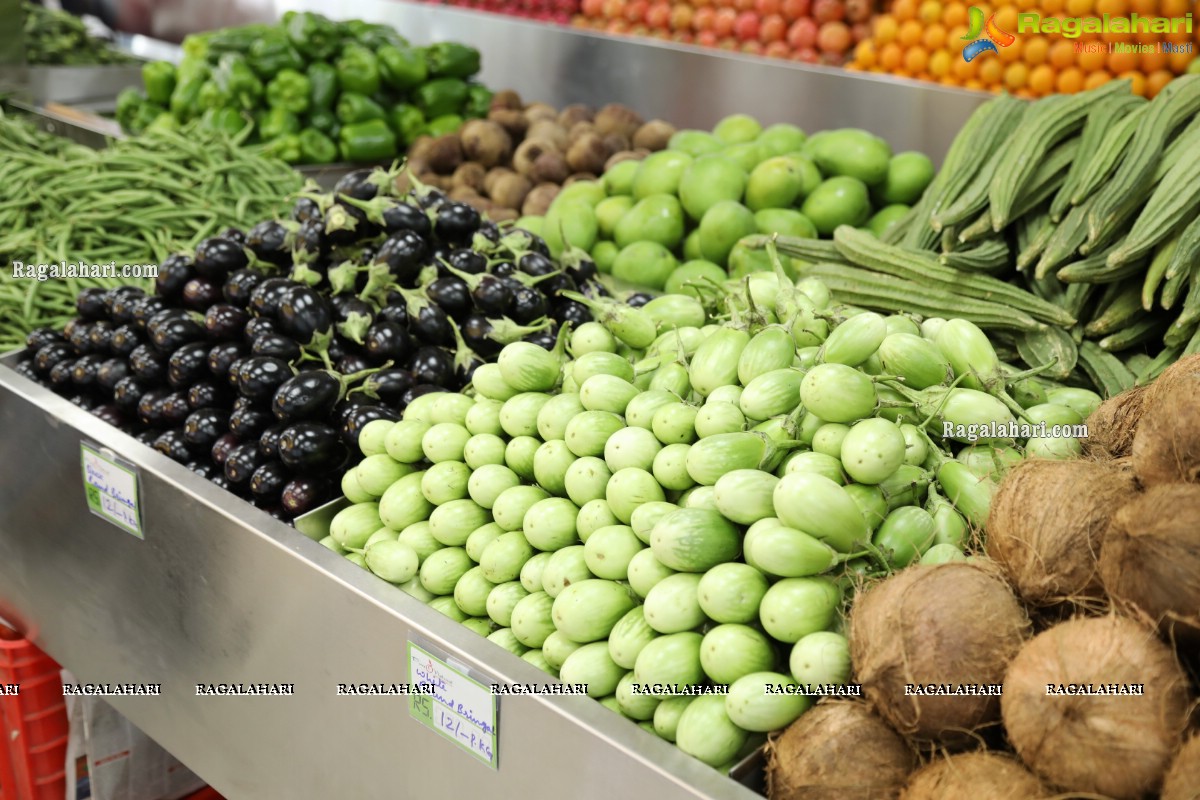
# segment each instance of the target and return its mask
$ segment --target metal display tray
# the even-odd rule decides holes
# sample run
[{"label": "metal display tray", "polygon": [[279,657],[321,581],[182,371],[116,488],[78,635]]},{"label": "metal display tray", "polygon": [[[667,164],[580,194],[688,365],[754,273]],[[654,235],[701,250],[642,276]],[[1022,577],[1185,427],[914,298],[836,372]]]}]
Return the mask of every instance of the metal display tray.
[{"label": "metal display tray", "polygon": [[[546,683],[545,674],[283,524],[6,367],[15,357],[0,360],[0,613],[85,683],[161,683],[161,697],[108,697],[112,705],[230,800],[315,800],[440,796],[586,800],[608,798],[752,800],[755,791],[714,771],[585,697],[526,695],[499,700],[497,770],[489,769],[409,716],[406,698],[336,696],[337,683],[406,683],[406,643],[413,637],[433,645],[491,682]],[[137,468],[144,541],[88,512],[81,471],[80,444],[83,439],[110,450]],[[198,697],[197,683],[294,683],[294,697]],[[761,779],[761,769],[751,761],[739,771],[750,784]]]}]

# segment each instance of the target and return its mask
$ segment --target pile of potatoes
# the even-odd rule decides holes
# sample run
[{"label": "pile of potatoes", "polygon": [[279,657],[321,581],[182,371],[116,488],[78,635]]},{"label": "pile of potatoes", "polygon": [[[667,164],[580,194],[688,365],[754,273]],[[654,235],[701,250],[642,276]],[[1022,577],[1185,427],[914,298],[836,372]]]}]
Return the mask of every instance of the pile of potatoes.
[{"label": "pile of potatoes", "polygon": [[646,122],[631,108],[612,103],[596,111],[584,105],[569,105],[560,111],[544,103],[525,104],[517,93],[503,90],[495,95],[488,118],[469,121],[456,133],[419,139],[410,147],[408,165],[418,181],[446,192],[453,199],[469,203],[495,221],[514,220],[522,216],[545,214],[561,187],[577,180],[595,180],[617,161],[642,158],[666,147],[676,128],[661,120]]}]

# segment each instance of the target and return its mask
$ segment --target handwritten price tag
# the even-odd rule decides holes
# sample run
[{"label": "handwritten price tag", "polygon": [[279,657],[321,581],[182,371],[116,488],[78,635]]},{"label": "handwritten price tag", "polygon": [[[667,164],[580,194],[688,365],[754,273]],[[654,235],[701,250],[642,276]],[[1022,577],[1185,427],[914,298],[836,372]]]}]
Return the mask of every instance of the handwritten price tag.
[{"label": "handwritten price tag", "polygon": [[449,664],[423,647],[409,641],[409,682],[419,688],[417,693],[410,696],[410,715],[492,768],[497,768],[497,700],[488,687],[469,677],[463,671]]},{"label": "handwritten price tag", "polygon": [[96,446],[81,442],[81,458],[86,500],[90,510],[97,515],[140,539],[144,539],[139,503],[139,483],[136,468],[123,462],[116,456]]}]

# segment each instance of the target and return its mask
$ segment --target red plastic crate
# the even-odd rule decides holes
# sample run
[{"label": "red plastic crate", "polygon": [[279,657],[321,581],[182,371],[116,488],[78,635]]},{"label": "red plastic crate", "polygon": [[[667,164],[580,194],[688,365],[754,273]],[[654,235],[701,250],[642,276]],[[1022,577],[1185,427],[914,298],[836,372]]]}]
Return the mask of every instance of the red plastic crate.
[{"label": "red plastic crate", "polygon": [[63,695],[59,665],[24,638],[11,638],[12,633],[0,625],[0,684],[20,686],[18,695],[0,695],[0,800],[58,800],[65,795],[65,761],[69,727]]},{"label": "red plastic crate", "polygon": [[210,787],[205,788],[183,799],[186,800],[226,800],[221,796],[215,790]]}]

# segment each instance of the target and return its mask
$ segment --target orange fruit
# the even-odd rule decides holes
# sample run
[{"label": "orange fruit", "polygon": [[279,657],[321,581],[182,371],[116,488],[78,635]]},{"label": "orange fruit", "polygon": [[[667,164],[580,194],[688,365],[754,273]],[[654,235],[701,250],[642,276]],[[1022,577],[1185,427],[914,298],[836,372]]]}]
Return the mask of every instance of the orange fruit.
[{"label": "orange fruit", "polygon": [[1032,99],[1037,96],[1027,87],[1019,90],[1014,94],[1021,99]]},{"label": "orange fruit", "polygon": [[926,28],[921,41],[922,46],[931,52],[941,48],[946,44],[947,33],[946,29],[942,24],[934,23]]},{"label": "orange fruit", "polygon": [[1140,56],[1134,53],[1124,52],[1112,52],[1107,57],[1107,67],[1109,72],[1120,75],[1137,69],[1140,63]]},{"label": "orange fruit", "polygon": [[877,63],[877,55],[874,43],[870,40],[864,40],[857,45],[855,52],[854,63],[858,66],[864,68],[869,68],[873,66]]},{"label": "orange fruit", "polygon": [[1063,94],[1073,94],[1082,91],[1085,81],[1085,75],[1078,67],[1071,67],[1059,73],[1056,79],[1055,88],[1058,93]]},{"label": "orange fruit", "polygon": [[920,22],[911,19],[901,23],[897,36],[897,40],[900,45],[906,48],[915,46],[920,43],[924,30]]},{"label": "orange fruit", "polygon": [[1004,73],[1004,63],[998,59],[990,58],[981,63],[979,74],[979,80],[987,86],[997,86],[1002,82]]},{"label": "orange fruit", "polygon": [[1045,64],[1037,65],[1030,73],[1028,80],[1028,86],[1033,93],[1038,96],[1043,96],[1053,92],[1055,80],[1055,72],[1051,67]]},{"label": "orange fruit", "polygon": [[940,21],[943,11],[941,4],[938,0],[922,0],[917,10],[917,20],[926,25],[931,25]]},{"label": "orange fruit", "polygon": [[1016,62],[1022,60],[1024,45],[1024,40],[1018,36],[1011,46],[999,49],[998,57],[1000,61],[1006,64]]},{"label": "orange fruit", "polygon": [[918,6],[916,0],[895,0],[891,8],[891,13],[898,21],[915,20]]},{"label": "orange fruit", "polygon": [[1171,53],[1168,58],[1169,68],[1175,75],[1183,74],[1195,57],[1195,53]]},{"label": "orange fruit", "polygon": [[1175,77],[1172,73],[1164,69],[1152,72],[1146,77],[1146,89],[1147,97],[1153,98],[1156,95]]},{"label": "orange fruit", "polygon": [[914,47],[907,50],[904,56],[904,69],[908,72],[914,75],[918,75],[926,70],[928,63],[928,54],[922,47]]},{"label": "orange fruit", "polygon": [[904,52],[900,46],[894,42],[889,42],[879,49],[878,54],[878,61],[879,65],[889,72],[893,72],[900,67],[903,60]]},{"label": "orange fruit", "polygon": [[968,63],[959,58],[953,60],[953,74],[959,81],[964,83],[968,80],[975,78],[978,71],[978,60]]},{"label": "orange fruit", "polygon": [[1063,0],[1042,0],[1038,5],[1042,17],[1062,13],[1064,5]]},{"label": "orange fruit", "polygon": [[[1169,18],[1181,18],[1190,11],[1193,11],[1192,7],[1194,4],[1193,0],[1160,0],[1160,15]],[[1192,23],[1195,24],[1195,19]]]},{"label": "orange fruit", "polygon": [[955,77],[951,75],[943,76],[938,82],[943,85],[948,86],[954,87],[959,85],[958,81]]},{"label": "orange fruit", "polygon": [[1017,30],[1017,9],[1010,5],[1001,8],[997,10],[994,16],[995,22],[1002,30],[1015,34]]},{"label": "orange fruit", "polygon": [[1103,69],[1107,63],[1108,55],[1106,50],[1086,50],[1077,54],[1077,61],[1078,65],[1085,73],[1089,73]]},{"label": "orange fruit", "polygon": [[1131,80],[1131,93],[1137,95],[1146,96],[1146,81],[1145,77],[1142,73],[1135,71],[1130,71],[1118,75],[1122,80]]},{"label": "orange fruit", "polygon": [[1143,17],[1158,15],[1158,8],[1159,0],[1131,0],[1130,5],[1131,11]]},{"label": "orange fruit", "polygon": [[1112,80],[1112,76],[1105,70],[1100,70],[1089,73],[1085,81],[1085,89],[1090,90],[1098,87]]},{"label": "orange fruit", "polygon": [[943,11],[942,22],[946,27],[951,28],[958,25],[965,25],[968,20],[968,15],[967,6],[960,2],[953,2],[946,5]]},{"label": "orange fruit", "polygon": [[949,49],[954,52],[961,52],[968,42],[962,38],[968,34],[968,27],[964,24],[961,24],[950,27],[947,33],[946,43]]},{"label": "orange fruit", "polygon": [[1057,70],[1062,70],[1074,65],[1076,60],[1076,56],[1073,42],[1066,40],[1060,40],[1051,45],[1049,53],[1049,64]]},{"label": "orange fruit", "polygon": [[1005,70],[1004,75],[1004,85],[1010,92],[1015,92],[1025,87],[1029,78],[1029,69],[1027,65],[1021,62],[1017,62],[1008,65]]},{"label": "orange fruit", "polygon": [[899,25],[895,18],[889,15],[883,15],[876,18],[873,33],[876,43],[882,45],[894,41],[896,38]]},{"label": "orange fruit", "polygon": [[970,79],[964,82],[964,86],[969,89],[976,90],[983,90],[987,87],[980,81],[976,79]]},{"label": "orange fruit", "polygon": [[1076,17],[1091,16],[1093,9],[1093,4],[1092,0],[1066,0],[1065,9],[1067,15],[1071,17]]},{"label": "orange fruit", "polygon": [[1096,15],[1101,17],[1105,14],[1113,16],[1128,16],[1128,0],[1096,0]]},{"label": "orange fruit", "polygon": [[1040,36],[1025,39],[1022,48],[1022,60],[1031,67],[1035,67],[1044,63],[1048,57],[1050,47],[1050,43],[1048,39]]},{"label": "orange fruit", "polygon": [[1169,58],[1168,54],[1157,50],[1153,52],[1143,53],[1140,56],[1140,68],[1143,73],[1149,75],[1154,72],[1167,69]]},{"label": "orange fruit", "polygon": [[949,52],[942,50],[936,50],[930,55],[928,68],[931,75],[936,78],[940,79],[949,76],[953,65],[952,57]]}]

